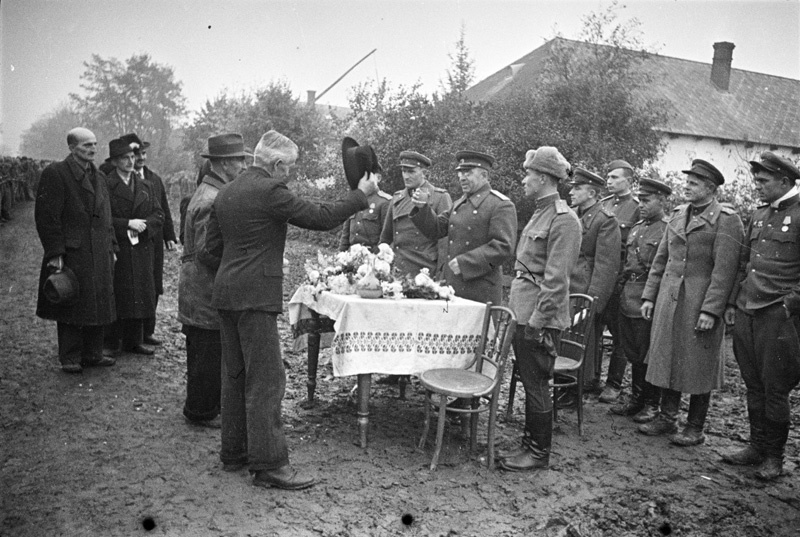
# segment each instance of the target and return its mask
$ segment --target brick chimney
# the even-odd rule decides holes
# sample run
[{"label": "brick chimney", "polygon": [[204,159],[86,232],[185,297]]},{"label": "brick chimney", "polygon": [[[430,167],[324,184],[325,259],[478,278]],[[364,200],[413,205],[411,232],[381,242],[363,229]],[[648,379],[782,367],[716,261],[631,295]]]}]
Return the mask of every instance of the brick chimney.
[{"label": "brick chimney", "polygon": [[711,79],[712,83],[719,89],[726,91],[729,89],[730,76],[732,60],[732,52],[735,47],[734,43],[726,42],[718,42],[713,45],[714,49],[713,64],[712,63]]},{"label": "brick chimney", "polygon": [[307,105],[311,106],[315,105],[316,97],[316,91],[314,90],[307,90]]}]

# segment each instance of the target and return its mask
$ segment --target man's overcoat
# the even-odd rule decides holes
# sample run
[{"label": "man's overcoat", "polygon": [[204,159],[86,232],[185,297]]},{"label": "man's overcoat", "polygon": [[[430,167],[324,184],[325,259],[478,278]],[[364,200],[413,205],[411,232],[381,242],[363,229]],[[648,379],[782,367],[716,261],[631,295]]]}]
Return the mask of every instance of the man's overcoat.
[{"label": "man's overcoat", "polygon": [[146,166],[143,169],[144,175],[144,179],[151,188],[154,199],[157,200],[164,215],[163,225],[158,228],[153,235],[154,269],[154,282],[157,295],[163,294],[163,270],[165,241],[177,241],[172,218],[165,187],[161,178]]},{"label": "man's overcoat", "polygon": [[582,236],[578,261],[571,275],[570,282],[570,293],[582,293],[597,298],[596,305],[596,311],[598,315],[603,311],[615,287],[620,267],[621,234],[618,222],[612,213],[606,209],[598,202],[589,208],[579,217],[582,225]]},{"label": "man's overcoat", "polygon": [[[36,312],[39,317],[64,323],[85,326],[97,326],[112,323],[116,318],[113,287],[113,258],[115,246],[108,192],[104,175],[91,164],[88,174],[95,174],[95,185],[70,155],[66,160],[50,164],[42,173],[37,193],[35,209],[35,222],[44,251],[39,280],[39,292]],[[50,259],[63,254],[64,264],[74,272],[78,280],[80,292],[77,302],[68,306],[54,305],[47,301],[42,292],[44,282],[51,273],[46,265]]]},{"label": "man's overcoat", "polygon": [[[743,225],[735,210],[714,200],[699,216],[695,215],[686,223],[690,204],[681,205],[673,211],[650,270],[642,299],[655,302],[650,348],[646,360],[648,364],[647,381],[657,386],[691,394],[704,394],[722,386],[723,363],[720,350],[724,331],[723,314],[735,281],[743,235]],[[701,332],[694,330],[701,311],[713,315],[716,320],[712,330]]]},{"label": "man's overcoat", "polygon": [[[119,254],[115,268],[114,281],[117,315],[119,319],[143,319],[155,316],[155,287],[153,277],[153,237],[163,223],[163,214],[158,201],[154,198],[150,186],[132,173],[130,185],[134,188],[126,186],[116,171],[112,171],[108,178],[112,218],[117,241],[119,245]],[[142,219],[146,221],[147,230],[138,234],[138,244],[132,244],[128,234],[128,222],[132,219]]]}]

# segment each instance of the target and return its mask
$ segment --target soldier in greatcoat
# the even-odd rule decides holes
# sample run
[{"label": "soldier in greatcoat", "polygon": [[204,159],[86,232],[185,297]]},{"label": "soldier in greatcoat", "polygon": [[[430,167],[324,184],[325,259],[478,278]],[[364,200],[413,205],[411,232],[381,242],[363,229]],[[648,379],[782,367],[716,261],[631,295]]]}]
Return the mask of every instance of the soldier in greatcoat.
[{"label": "soldier in greatcoat", "polygon": [[[75,128],[68,132],[67,139],[70,155],[62,161],[50,164],[43,170],[38,187],[35,208],[35,223],[44,252],[40,272],[36,313],[40,318],[57,321],[58,351],[62,370],[68,373],[80,373],[84,367],[113,365],[116,360],[102,355],[103,326],[116,320],[113,286],[114,258],[117,247],[112,224],[109,197],[105,177],[94,165],[97,143],[95,135],[86,128]],[[62,304],[51,303],[43,292],[45,281],[56,271],[61,271],[66,268],[74,273],[78,283],[77,298],[74,302]]]},{"label": "soldier in greatcoat", "polygon": [[429,158],[418,152],[408,150],[400,153],[400,162],[405,188],[394,193],[390,201],[380,237],[380,242],[390,244],[395,254],[394,263],[396,272],[402,276],[409,274],[414,276],[423,268],[427,268],[432,276],[436,275],[440,266],[438,241],[425,236],[411,221],[410,214],[414,207],[412,197],[417,191],[427,193],[431,209],[438,215],[452,208],[452,200],[446,190],[432,185],[427,179],[431,162]]},{"label": "soldier in greatcoat", "polygon": [[661,391],[646,380],[647,365],[645,360],[650,344],[651,321],[643,318],[641,314],[642,296],[651,266],[667,224],[664,209],[667,197],[672,193],[671,188],[663,182],[648,178],[642,178],[639,184],[638,201],[639,209],[642,219],[631,228],[627,240],[626,262],[621,279],[622,287],[619,299],[619,323],[617,336],[626,358],[632,365],[631,395],[627,402],[610,407],[610,411],[614,414],[633,417],[635,423],[647,423],[657,417]]},{"label": "soldier in greatcoat", "polygon": [[[632,227],[640,220],[640,213],[638,201],[631,190],[634,179],[634,169],[629,163],[623,160],[615,160],[607,165],[606,186],[609,195],[601,200],[603,207],[615,215],[620,228],[621,250],[620,268],[626,265],[627,239]],[[602,392],[598,399],[604,403],[613,403],[619,398],[621,386],[625,374],[626,358],[622,348],[619,324],[620,320],[619,305],[622,283],[618,281],[603,312],[602,320],[612,337],[612,344],[606,382]]]},{"label": "soldier in greatcoat", "polygon": [[758,478],[769,481],[783,474],[783,458],[791,421],[790,393],[800,382],[800,222],[800,193],[795,185],[800,178],[800,170],[790,161],[771,152],[763,152],[759,160],[750,162],[758,197],[767,204],[755,210],[747,231],[747,241],[742,249],[736,286],[731,294],[725,317],[729,324],[734,321],[734,353],[747,389],[747,407],[750,426],[750,444],[742,450],[724,455],[722,460],[737,465],[760,465],[755,474]]},{"label": "soldier in greatcoat", "polygon": [[493,156],[474,151],[458,151],[456,155],[457,165],[456,169],[464,195],[455,202],[451,210],[437,215],[431,206],[428,192],[416,191],[412,200],[416,206],[410,213],[411,220],[429,239],[436,240],[447,236],[447,254],[444,267],[445,281],[454,289],[456,296],[481,302],[502,303],[502,264],[513,256],[516,243],[517,225],[516,208],[509,198],[491,187],[489,176],[494,160]]},{"label": "soldier in greatcoat", "polygon": [[[642,317],[653,322],[646,380],[662,389],[659,416],[652,421],[639,426],[639,431],[648,435],[671,435],[670,442],[680,446],[691,446],[704,442],[703,430],[710,402],[710,392],[722,386],[724,364],[721,355],[721,345],[724,332],[723,314],[735,280],[743,235],[742,222],[734,209],[717,201],[715,197],[717,188],[725,182],[722,173],[706,160],[694,159],[690,170],[685,170],[685,197],[689,203],[679,206],[673,211],[651,267],[643,294]],[[691,393],[687,424],[679,434],[676,422],[682,393]]]},{"label": "soldier in greatcoat", "polygon": [[570,326],[569,298],[570,278],[578,259],[581,237],[581,227],[577,216],[559,196],[557,188],[559,181],[566,179],[569,164],[555,147],[542,147],[527,152],[523,165],[526,175],[523,182],[526,197],[535,199],[534,213],[522,232],[516,254],[516,276],[512,283],[509,306],[514,311],[518,325],[513,341],[514,352],[525,391],[525,426],[520,449],[500,454],[498,465],[502,468],[511,471],[523,471],[548,468],[551,448],[553,419],[552,403],[549,382],[552,378],[561,331]]},{"label": "soldier in greatcoat", "polygon": [[585,169],[576,167],[573,173],[571,195],[572,205],[581,221],[582,233],[579,258],[570,280],[570,293],[580,293],[595,297],[596,315],[586,352],[585,373],[584,381],[590,391],[596,391],[599,378],[597,371],[601,360],[603,324],[602,315],[616,284],[620,267],[620,227],[614,215],[599,202],[601,192],[605,185],[603,178]]}]

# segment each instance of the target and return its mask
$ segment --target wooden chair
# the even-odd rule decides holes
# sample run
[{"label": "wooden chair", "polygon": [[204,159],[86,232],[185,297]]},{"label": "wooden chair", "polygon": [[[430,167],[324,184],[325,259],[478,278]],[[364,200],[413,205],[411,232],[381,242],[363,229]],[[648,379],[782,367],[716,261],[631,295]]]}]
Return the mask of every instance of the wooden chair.
[{"label": "wooden chair", "polygon": [[[494,469],[494,443],[496,416],[500,389],[509,350],[516,327],[516,320],[512,311],[506,307],[496,306],[487,303],[486,312],[483,323],[482,336],[473,360],[463,369],[434,369],[423,372],[419,377],[420,383],[425,388],[425,418],[423,431],[419,444],[420,449],[424,448],[429,430],[432,408],[438,408],[438,420],[436,444],[430,467],[431,471],[436,469],[441,450],[447,411],[470,416],[470,450],[476,449],[477,428],[479,413],[488,411],[488,467]],[[465,399],[469,400],[469,407],[447,406],[448,398]]]},{"label": "wooden chair", "polygon": [[[578,395],[576,402],[576,407],[578,418],[579,435],[583,435],[583,382],[584,374],[583,367],[586,348],[590,338],[595,315],[595,308],[594,299],[588,295],[574,293],[569,296],[570,304],[571,326],[562,332],[561,342],[554,369],[554,380],[557,375],[570,379],[566,381],[552,381],[552,387],[562,389],[577,386]],[[513,412],[513,403],[519,376],[518,366],[514,359],[509,390],[509,398],[506,413],[506,418],[511,419]],[[554,421],[557,417],[557,409],[554,403]]]}]

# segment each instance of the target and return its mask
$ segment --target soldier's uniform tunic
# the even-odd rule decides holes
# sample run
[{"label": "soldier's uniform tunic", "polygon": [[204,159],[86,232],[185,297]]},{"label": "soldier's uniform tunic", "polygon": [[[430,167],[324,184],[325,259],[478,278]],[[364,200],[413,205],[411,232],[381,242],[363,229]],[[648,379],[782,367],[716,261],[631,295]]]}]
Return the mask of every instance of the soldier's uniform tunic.
[{"label": "soldier's uniform tunic", "polygon": [[[511,287],[509,307],[514,311],[519,327],[527,325],[550,333],[550,341],[555,344],[561,331],[570,326],[569,299],[570,279],[578,260],[581,237],[581,225],[577,216],[556,193],[536,200],[534,213],[522,232],[517,250],[515,267],[516,275]],[[548,383],[553,374],[555,350],[517,336],[523,332],[519,331],[514,340],[514,350],[520,374],[526,393],[526,411],[541,412],[552,410],[552,400]]]},{"label": "soldier's uniform tunic", "polygon": [[[622,322],[619,311],[620,293],[622,287],[620,283],[615,289],[610,297],[601,317],[603,322],[607,327],[613,338],[613,342],[609,365],[607,382],[613,387],[619,389],[625,373],[625,354],[622,348],[619,324]],[[621,235],[621,267],[626,266],[626,246],[628,237],[633,227],[640,220],[640,212],[637,199],[630,193],[623,195],[613,195],[605,197],[601,201],[603,208],[615,215],[619,224]]]},{"label": "soldier's uniform tunic", "polygon": [[[753,215],[746,234],[739,267],[738,283],[731,295],[737,307],[734,334],[734,350],[747,390],[747,404],[750,417],[785,424],[790,421],[789,393],[800,383],[800,343],[797,338],[800,333],[800,294],[800,195],[796,194],[777,204],[776,208],[769,205],[758,208]],[[787,310],[792,316],[787,319]]]},{"label": "soldier's uniform tunic", "polygon": [[382,230],[392,196],[382,191],[378,192],[368,197],[369,208],[358,212],[345,221],[340,236],[339,251],[347,251],[351,246],[358,244],[369,247],[375,252],[380,241]]},{"label": "soldier's uniform tunic", "polygon": [[[406,188],[394,193],[390,201],[380,237],[380,242],[392,245],[395,255],[394,264],[395,268],[400,275],[412,274],[416,275],[421,268],[429,268],[432,277],[437,270],[438,252],[437,240],[425,236],[412,222],[409,214],[414,208],[411,195]],[[452,206],[452,201],[448,193],[443,189],[435,187],[426,180],[419,188],[426,191],[430,194],[429,203],[436,215],[449,210]]]},{"label": "soldier's uniform tunic", "polygon": [[570,293],[582,293],[596,298],[596,316],[593,330],[586,353],[585,376],[584,382],[588,383],[597,377],[596,367],[600,357],[603,321],[601,315],[615,287],[620,268],[620,257],[619,253],[621,248],[620,229],[615,217],[598,202],[579,215],[582,228],[582,235],[579,259],[570,279]]},{"label": "soldier's uniform tunic", "polygon": [[[433,240],[447,236],[447,256],[444,263],[444,276],[448,284],[454,288],[456,296],[485,303],[489,301],[498,305],[502,303],[502,264],[514,255],[517,229],[516,208],[509,198],[487,184],[469,196],[463,196],[456,201],[451,210],[436,216],[430,205],[411,211],[411,220],[427,237]],[[456,275],[448,265],[456,257],[461,273]]]}]

